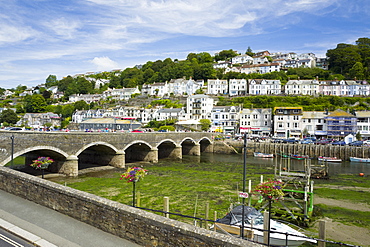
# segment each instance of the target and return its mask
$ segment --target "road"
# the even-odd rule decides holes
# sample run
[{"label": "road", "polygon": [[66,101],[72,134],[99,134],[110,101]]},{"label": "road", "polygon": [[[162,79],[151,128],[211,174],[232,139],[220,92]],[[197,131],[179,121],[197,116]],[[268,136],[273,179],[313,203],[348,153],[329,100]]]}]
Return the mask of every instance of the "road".
[{"label": "road", "polygon": [[11,233],[0,228],[0,246],[3,247],[34,247],[34,245],[29,243],[26,241]]},{"label": "road", "polygon": [[93,247],[118,247],[139,247],[139,245],[105,232],[96,228],[50,209],[0,190],[0,228],[4,228],[32,241],[36,246],[49,247],[63,246],[64,247],[82,247],[86,246]]}]

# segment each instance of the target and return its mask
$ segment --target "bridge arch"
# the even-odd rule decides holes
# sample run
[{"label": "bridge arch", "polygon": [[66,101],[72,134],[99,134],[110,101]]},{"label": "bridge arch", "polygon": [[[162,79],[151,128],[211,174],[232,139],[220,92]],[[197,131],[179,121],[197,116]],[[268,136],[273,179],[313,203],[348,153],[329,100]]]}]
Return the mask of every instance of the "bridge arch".
[{"label": "bridge arch", "polygon": [[157,146],[158,152],[158,159],[167,158],[178,159],[182,159],[182,151],[181,146],[171,139],[165,139],[161,141],[160,141]]},{"label": "bridge arch", "polygon": [[118,150],[116,147],[106,142],[93,142],[84,146],[80,149],[75,154],[78,158],[78,170],[94,166],[110,165]]},{"label": "bridge arch", "polygon": [[[57,173],[59,172],[62,165],[65,161],[69,155],[67,153],[60,149],[52,146],[33,146],[35,147],[30,147],[25,149],[21,151],[19,151],[13,154],[13,158],[16,158],[20,156],[24,156],[25,158],[25,164],[24,164],[26,167],[31,164],[32,164],[34,159],[35,160],[41,156],[48,157],[52,158],[55,161],[46,169],[50,172]],[[1,165],[3,166],[11,161],[11,157],[7,157]],[[36,170],[35,173],[39,173]]]},{"label": "bridge arch", "polygon": [[155,147],[151,146],[148,142],[140,140],[135,140],[125,146],[124,150],[125,154],[125,163],[129,163],[139,161],[145,161],[154,163],[158,162],[158,149]]}]

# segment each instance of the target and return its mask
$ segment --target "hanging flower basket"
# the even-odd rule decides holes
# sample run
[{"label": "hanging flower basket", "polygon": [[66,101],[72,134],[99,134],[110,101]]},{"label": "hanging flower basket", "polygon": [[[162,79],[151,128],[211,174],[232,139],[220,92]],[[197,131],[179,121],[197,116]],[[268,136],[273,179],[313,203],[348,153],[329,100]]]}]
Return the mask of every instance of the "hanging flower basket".
[{"label": "hanging flower basket", "polygon": [[136,182],[140,181],[141,178],[142,180],[147,173],[147,170],[140,167],[131,167],[133,168],[128,168],[126,172],[122,174],[120,179],[123,180],[123,179],[127,181],[128,183],[131,182],[132,182],[133,186],[133,197],[132,206],[136,206],[135,200],[136,196],[135,197],[136,191]]},{"label": "hanging flower basket", "polygon": [[147,170],[140,167],[131,167],[133,168],[128,168],[126,172],[122,174],[120,179],[123,180],[121,179],[127,180],[128,184],[130,182],[138,182],[141,178],[142,180],[147,173]]},{"label": "hanging flower basket", "polygon": [[283,200],[284,194],[284,192],[282,190],[283,186],[283,182],[271,180],[269,180],[269,181],[258,184],[253,191],[253,194],[262,196],[264,198],[267,200],[275,200],[273,201]]},{"label": "hanging flower basket", "polygon": [[37,157],[39,158],[35,160],[34,159],[32,164],[30,164],[30,166],[36,169],[44,170],[48,168],[50,164],[54,162],[54,160],[49,157]]}]

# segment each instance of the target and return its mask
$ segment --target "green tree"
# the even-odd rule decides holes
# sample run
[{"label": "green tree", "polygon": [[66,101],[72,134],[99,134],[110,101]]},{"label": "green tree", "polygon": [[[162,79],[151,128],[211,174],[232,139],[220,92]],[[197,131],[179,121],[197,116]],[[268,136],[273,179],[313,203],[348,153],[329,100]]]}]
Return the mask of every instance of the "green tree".
[{"label": "green tree", "polygon": [[16,113],[13,110],[9,109],[5,109],[7,110],[3,110],[0,114],[0,122],[3,123],[5,122],[11,124],[16,124],[18,122],[19,118]]},{"label": "green tree", "polygon": [[360,62],[356,62],[350,70],[349,69],[349,74],[350,78],[354,78],[362,80],[363,79],[365,79],[364,69],[362,63]]},{"label": "green tree", "polygon": [[247,51],[244,53],[252,57],[254,56],[254,54],[251,48],[249,47],[251,46],[248,46]]},{"label": "green tree", "polygon": [[211,125],[211,121],[208,119],[200,119],[199,121],[201,125],[201,130],[204,131],[208,131]]},{"label": "green tree", "polygon": [[348,75],[349,71],[353,66],[356,62],[361,62],[361,56],[358,47],[355,45],[345,44],[341,43],[343,44],[338,44],[336,48],[328,50],[326,56],[330,58],[328,59],[329,63],[329,68],[332,72],[341,74],[346,75]]},{"label": "green tree", "polygon": [[54,75],[49,75],[46,80],[45,86],[48,88],[53,87],[51,86],[56,86],[58,84],[57,77]]},{"label": "green tree", "polygon": [[70,104],[63,106],[61,114],[62,114],[63,118],[65,118],[72,117],[72,115],[74,111],[74,106]]},{"label": "green tree", "polygon": [[89,104],[88,104],[83,100],[81,100],[74,103],[74,111],[79,110],[88,110],[90,108]]},{"label": "green tree", "polygon": [[25,98],[25,108],[26,112],[33,113],[40,113],[45,111],[47,105],[44,97],[38,94],[35,94],[31,96],[27,95]]},{"label": "green tree", "polygon": [[223,50],[217,54],[216,54],[214,59],[216,60],[214,61],[220,61],[220,60],[224,61],[229,60],[234,57],[239,55],[235,51],[231,49],[228,50]]}]

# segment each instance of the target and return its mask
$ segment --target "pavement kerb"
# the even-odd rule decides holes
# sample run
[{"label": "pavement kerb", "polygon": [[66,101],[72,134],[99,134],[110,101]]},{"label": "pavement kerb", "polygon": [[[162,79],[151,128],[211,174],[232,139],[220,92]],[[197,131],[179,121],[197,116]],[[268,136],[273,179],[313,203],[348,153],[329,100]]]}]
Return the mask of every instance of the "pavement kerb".
[{"label": "pavement kerb", "polygon": [[39,247],[59,247],[55,245],[36,235],[24,230],[23,229],[8,222],[2,219],[0,219],[0,228],[1,228],[25,240]]}]

